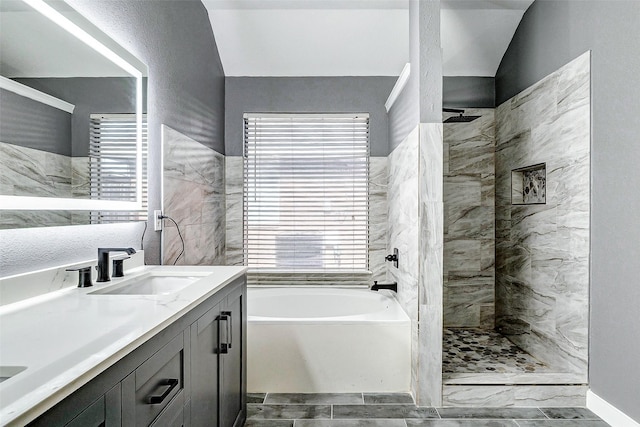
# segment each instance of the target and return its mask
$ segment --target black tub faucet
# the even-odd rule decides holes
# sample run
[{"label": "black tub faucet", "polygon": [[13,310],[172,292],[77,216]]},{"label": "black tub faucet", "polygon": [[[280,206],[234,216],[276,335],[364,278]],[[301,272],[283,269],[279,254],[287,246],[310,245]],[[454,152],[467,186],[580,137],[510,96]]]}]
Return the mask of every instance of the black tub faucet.
[{"label": "black tub faucet", "polygon": [[136,250],[132,248],[98,248],[98,266],[97,264],[98,276],[96,282],[103,282],[110,281],[109,270],[109,252],[125,252],[129,255],[136,253]]},{"label": "black tub faucet", "polygon": [[386,289],[391,290],[397,293],[397,282],[395,282],[387,284],[380,284],[376,281],[373,282],[375,283],[371,286],[370,290],[375,291],[377,291],[381,289]]}]

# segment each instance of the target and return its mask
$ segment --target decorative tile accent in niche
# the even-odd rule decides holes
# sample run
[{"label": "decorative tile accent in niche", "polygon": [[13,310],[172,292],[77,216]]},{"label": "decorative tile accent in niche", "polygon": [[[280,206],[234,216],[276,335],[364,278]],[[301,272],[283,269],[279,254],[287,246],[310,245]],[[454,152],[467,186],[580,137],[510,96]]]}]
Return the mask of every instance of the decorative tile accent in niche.
[{"label": "decorative tile accent in niche", "polygon": [[512,205],[535,204],[546,204],[546,163],[543,163],[512,170],[511,173]]}]

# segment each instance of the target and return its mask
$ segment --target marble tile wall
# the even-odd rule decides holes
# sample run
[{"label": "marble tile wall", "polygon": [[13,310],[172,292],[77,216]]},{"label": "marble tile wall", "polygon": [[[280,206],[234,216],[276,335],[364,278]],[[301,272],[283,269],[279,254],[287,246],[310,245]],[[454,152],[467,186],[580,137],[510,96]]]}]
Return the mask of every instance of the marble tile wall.
[{"label": "marble tile wall", "polygon": [[[582,380],[587,381],[588,329],[590,162],[590,56],[587,52],[498,107],[496,113],[496,327],[516,344],[535,357],[556,369],[581,374]],[[546,205],[511,205],[511,170],[546,162],[547,172]]]},{"label": "marble tile wall", "polygon": [[[358,273],[350,274],[346,273],[298,277],[296,274],[289,274],[288,283],[299,285],[310,283],[320,283],[343,285],[361,285],[370,284],[373,280],[386,281],[386,262],[384,258],[387,254],[387,186],[388,174],[386,157],[370,157],[369,168],[369,268],[371,275]],[[226,265],[243,265],[244,261],[243,248],[243,158],[239,156],[226,157],[225,172],[226,220]],[[284,273],[253,274],[248,277],[255,284],[271,284],[275,282],[282,283]]]},{"label": "marble tile wall", "polygon": [[226,265],[244,265],[243,242],[243,157],[237,156],[227,156],[225,159],[225,180],[226,212]]},{"label": "marble tile wall", "polygon": [[[464,115],[481,116],[470,123],[443,123],[444,162],[444,325],[448,327],[483,328],[494,329],[495,255],[495,120],[494,109],[475,109],[467,108]],[[456,114],[445,113],[444,119]]]},{"label": "marble tile wall", "polygon": [[[67,198],[72,197],[72,165],[75,161],[71,157],[7,143],[0,142],[0,194],[9,195],[50,197]],[[0,211],[0,229],[49,226],[61,226],[74,224],[71,211],[5,211]]]},{"label": "marble tile wall", "polygon": [[[225,261],[225,160],[224,156],[188,137],[164,125],[162,129],[163,151],[163,213],[171,217],[178,223],[185,242],[184,254],[177,260],[177,265],[223,265]],[[176,228],[171,221],[165,219],[163,235],[163,263],[172,265],[182,248]]]},{"label": "marble tile wall", "polygon": [[393,248],[398,248],[398,268],[394,267],[390,262],[387,266],[387,281],[398,283],[397,297],[401,305],[411,320],[412,346],[411,375],[413,392],[416,396],[420,375],[419,368],[419,332],[418,328],[419,314],[419,294],[418,283],[419,277],[418,256],[419,240],[418,236],[419,224],[418,220],[419,208],[418,194],[419,180],[418,158],[419,154],[419,127],[416,127],[390,154],[388,158],[388,167],[389,175],[387,200],[388,198],[387,251],[393,254]]},{"label": "marble tile wall", "polygon": [[63,197],[71,197],[71,157],[7,143],[0,142],[0,194],[8,195],[27,196]]},{"label": "marble tile wall", "polygon": [[419,279],[419,336],[419,378],[416,398],[418,405],[440,405],[442,401],[442,355],[443,333],[443,181],[443,123],[421,123],[419,139],[419,183],[418,194],[419,208],[418,229],[419,249],[418,255]]},{"label": "marble tile wall", "polygon": [[388,263],[387,270],[388,280],[398,282],[398,299],[412,321],[412,389],[418,405],[439,405],[442,398],[442,340],[443,326],[442,322],[443,254],[443,175],[442,124],[419,124],[389,156],[388,213],[388,252],[398,247],[399,257],[398,269]]}]

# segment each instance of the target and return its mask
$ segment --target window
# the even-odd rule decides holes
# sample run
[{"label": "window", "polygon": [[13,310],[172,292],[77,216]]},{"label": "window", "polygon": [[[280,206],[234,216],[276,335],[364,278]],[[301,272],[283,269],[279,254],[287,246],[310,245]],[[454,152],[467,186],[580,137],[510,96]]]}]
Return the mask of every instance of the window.
[{"label": "window", "polygon": [[292,114],[288,115],[260,114],[244,114],[244,248],[245,264],[253,268],[292,271],[359,271],[368,269],[368,217],[369,119],[367,114],[347,115]]},{"label": "window", "polygon": [[[136,201],[136,114],[92,114],[90,118],[89,177],[91,198],[124,201]],[[148,193],[147,172],[147,122],[146,115],[142,116],[142,163],[143,167],[142,209],[138,211],[112,212],[91,212],[91,223],[97,223],[147,220]]]}]

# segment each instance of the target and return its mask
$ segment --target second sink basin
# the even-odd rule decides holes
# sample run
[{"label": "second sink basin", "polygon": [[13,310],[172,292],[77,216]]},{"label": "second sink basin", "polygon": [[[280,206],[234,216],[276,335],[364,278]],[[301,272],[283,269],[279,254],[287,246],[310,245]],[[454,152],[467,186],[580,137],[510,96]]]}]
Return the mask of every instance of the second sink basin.
[{"label": "second sink basin", "polygon": [[154,275],[148,275],[140,278],[136,278],[121,284],[110,286],[104,289],[97,290],[89,293],[91,295],[167,295],[178,291],[188,286],[201,278],[197,276],[186,276]]}]

